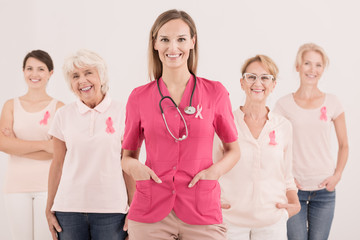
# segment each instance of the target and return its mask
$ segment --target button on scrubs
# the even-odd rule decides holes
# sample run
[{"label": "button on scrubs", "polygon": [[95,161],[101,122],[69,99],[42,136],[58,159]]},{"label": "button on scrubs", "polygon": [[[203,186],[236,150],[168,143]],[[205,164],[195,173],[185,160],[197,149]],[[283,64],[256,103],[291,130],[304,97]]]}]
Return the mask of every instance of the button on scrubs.
[{"label": "button on scrubs", "polygon": [[[210,167],[213,163],[212,156],[213,139],[215,130],[222,141],[229,143],[237,140],[237,134],[228,93],[221,83],[207,80],[202,78],[197,78],[196,88],[193,97],[192,104],[197,110],[195,114],[188,115],[183,111],[189,104],[192,91],[194,87],[194,76],[190,77],[179,105],[179,109],[184,117],[188,128],[188,138],[183,141],[177,141],[170,135],[163,120],[159,106],[161,97],[155,81],[134,89],[129,97],[126,109],[126,122],[123,149],[130,150],[136,150],[141,147],[141,143],[145,138],[146,152],[146,165],[154,171],[163,182],[159,184],[151,180],[137,181],[135,192],[129,213],[129,219],[140,222],[149,223],[157,222],[163,219],[173,210],[178,217],[185,223],[201,225],[218,224],[222,223],[222,217],[220,205],[220,187],[217,180],[200,180],[194,187],[190,188],[188,186],[193,177],[199,172]],[[164,99],[162,105],[167,123],[170,130],[177,138],[181,137],[186,133],[184,123],[170,99]],[[160,90],[165,97],[170,95],[162,79],[159,79]]]}]

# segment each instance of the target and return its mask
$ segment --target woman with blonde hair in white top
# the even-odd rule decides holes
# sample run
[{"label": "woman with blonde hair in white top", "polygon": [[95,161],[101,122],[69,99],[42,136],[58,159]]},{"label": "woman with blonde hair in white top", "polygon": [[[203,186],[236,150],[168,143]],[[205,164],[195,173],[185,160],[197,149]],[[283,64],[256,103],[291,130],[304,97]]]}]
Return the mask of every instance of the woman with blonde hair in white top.
[{"label": "woman with blonde hair in white top", "polygon": [[46,87],[50,78],[53,73],[53,63],[51,58],[47,52],[40,50],[33,50],[26,55],[23,61],[23,68],[24,78],[28,88],[25,95],[8,100],[3,106],[0,121],[0,150],[10,155],[9,159],[5,187],[5,198],[6,210],[12,236],[14,240],[28,240],[32,239],[41,240],[46,240],[50,238],[44,213],[46,204],[47,186],[47,178],[49,169],[53,155],[53,149],[51,137],[47,132],[57,109],[64,104],[58,101],[47,94]]},{"label": "woman with blonde hair in white top", "polygon": [[[308,43],[301,46],[298,51],[295,66],[300,78],[300,85],[296,92],[287,95],[278,100],[275,111],[286,117],[292,123],[294,130],[293,156],[294,160],[294,165],[293,172],[297,186],[299,189],[298,194],[301,205],[301,210],[299,214],[288,222],[288,234],[289,240],[324,240],[328,239],[335,208],[335,188],[341,178],[348,156],[348,143],[344,111],[339,101],[335,95],[322,92],[318,87],[318,83],[329,61],[325,51],[318,45],[312,43]],[[330,145],[330,134],[334,125],[339,147],[336,164],[331,154]]]},{"label": "woman with blonde hair in white top", "polygon": [[[268,57],[264,55],[256,55],[245,62],[242,68],[242,76],[240,84],[246,95],[245,104],[234,111],[234,117],[239,136],[238,141],[241,151],[241,158],[234,168],[220,178],[221,194],[224,221],[228,228],[227,236],[229,240],[253,240],[257,239],[276,240],[286,240],[286,223],[288,219],[297,213],[300,209],[296,188],[292,174],[292,128],[290,122],[285,118],[270,111],[266,104],[267,98],[275,88],[278,69],[274,62]],[[215,161],[221,158],[223,151],[222,145],[215,138],[214,155]]]}]

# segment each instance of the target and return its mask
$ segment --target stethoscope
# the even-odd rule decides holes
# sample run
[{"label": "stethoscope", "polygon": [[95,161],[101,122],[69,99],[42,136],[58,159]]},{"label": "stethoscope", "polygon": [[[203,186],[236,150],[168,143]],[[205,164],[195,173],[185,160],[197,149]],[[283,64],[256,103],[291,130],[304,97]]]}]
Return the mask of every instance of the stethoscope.
[{"label": "stethoscope", "polygon": [[[167,129],[171,136],[177,141],[181,141],[185,140],[188,136],[188,130],[187,125],[185,119],[182,114],[177,105],[174,101],[170,96],[163,96],[163,95],[160,89],[159,83],[159,79],[156,80],[159,93],[160,93],[161,99],[159,102],[159,105],[164,122]],[[178,138],[175,137],[170,130],[167,123],[162,106],[162,101],[165,99],[170,99],[176,108],[182,119],[184,123],[186,133],[182,137]],[[193,96],[196,86],[196,82],[197,80],[195,74],[191,74],[194,76],[194,86],[191,94],[189,106],[185,107],[184,112],[189,115],[191,115],[195,113],[196,111],[195,107],[192,106],[192,102]]]}]

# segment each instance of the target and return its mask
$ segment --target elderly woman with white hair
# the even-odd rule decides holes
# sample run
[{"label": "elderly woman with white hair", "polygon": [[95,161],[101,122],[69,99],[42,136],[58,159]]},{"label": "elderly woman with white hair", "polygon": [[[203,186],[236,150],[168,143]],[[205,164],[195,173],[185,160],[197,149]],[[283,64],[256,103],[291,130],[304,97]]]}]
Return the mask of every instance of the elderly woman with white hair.
[{"label": "elderly woman with white hair", "polygon": [[108,87],[108,78],[106,65],[103,59],[95,53],[88,50],[80,50],[66,59],[63,67],[64,75],[71,89],[79,99],[63,107],[56,114],[49,132],[54,137],[54,158],[50,168],[48,190],[48,196],[46,212],[48,223],[53,239],[125,239],[127,234],[123,230],[126,215],[128,208],[128,198],[120,160],[121,156],[121,140],[124,122],[124,112],[121,104],[110,99],[107,93]]}]

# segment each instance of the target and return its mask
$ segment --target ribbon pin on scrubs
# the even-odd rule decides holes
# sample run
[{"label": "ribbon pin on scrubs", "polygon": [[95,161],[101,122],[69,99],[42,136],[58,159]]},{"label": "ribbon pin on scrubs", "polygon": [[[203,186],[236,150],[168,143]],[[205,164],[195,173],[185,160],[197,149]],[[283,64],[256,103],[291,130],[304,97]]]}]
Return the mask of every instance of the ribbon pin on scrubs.
[{"label": "ribbon pin on scrubs", "polygon": [[201,119],[203,119],[202,115],[201,114],[202,110],[202,106],[198,105],[197,106],[197,114],[196,112],[195,118],[199,118],[198,117]]}]

